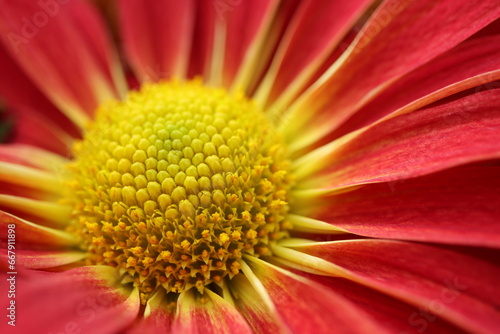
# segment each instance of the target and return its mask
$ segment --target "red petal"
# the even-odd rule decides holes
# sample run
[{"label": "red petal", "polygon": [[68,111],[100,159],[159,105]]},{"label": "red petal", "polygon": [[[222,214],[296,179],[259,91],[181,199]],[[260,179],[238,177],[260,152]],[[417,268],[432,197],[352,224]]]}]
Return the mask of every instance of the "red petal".
[{"label": "red petal", "polygon": [[335,138],[369,124],[401,108],[406,112],[415,110],[423,106],[447,96],[483,84],[475,92],[495,87],[487,84],[500,78],[500,36],[496,35],[467,41],[419,68],[393,83],[390,87],[362,108],[350,119],[328,137]]},{"label": "red petal", "polygon": [[234,301],[235,305],[251,327],[254,333],[268,334],[279,333],[283,332],[286,327],[278,317],[275,308],[271,309],[268,307],[263,299],[259,294],[252,286],[248,279],[245,275],[237,275],[231,279],[230,285],[231,291],[234,297]]},{"label": "red petal", "polygon": [[70,147],[73,140],[61,127],[48,120],[42,113],[36,111],[25,109],[20,110],[18,109],[14,117],[15,126],[13,130],[13,137],[11,142],[30,145],[54,152],[62,156],[70,157]]},{"label": "red petal", "polygon": [[[499,307],[500,293],[497,287],[500,268],[482,260],[436,247],[404,242],[373,240],[354,240],[337,242],[308,244],[300,246],[289,245],[296,249],[326,260],[347,270],[346,277],[357,282],[392,296],[437,315],[469,331],[481,333],[495,333],[500,317]],[[321,269],[321,265],[315,269]]]},{"label": "red petal", "polygon": [[[75,23],[82,35],[86,39],[85,43],[89,45],[89,50],[93,53],[100,71],[105,75],[108,81],[113,83],[119,96],[123,97],[128,91],[126,79],[116,51],[111,42],[111,32],[107,32],[108,28],[105,21],[101,17],[100,13],[96,13],[93,6],[80,5],[78,6],[71,6],[67,8],[72,11],[71,15],[75,18]],[[114,4],[108,3],[111,8]]]},{"label": "red petal", "polygon": [[339,188],[358,184],[400,180],[427,174],[459,165],[476,161],[492,159],[500,156],[499,144],[500,138],[500,90],[490,90],[468,96],[451,102],[391,118],[374,125],[347,139],[344,145],[333,143],[337,148],[329,151],[327,146],[317,151],[324,156],[303,157],[304,166],[298,173],[311,174],[315,169],[328,164],[326,181],[315,174],[314,185],[330,184],[330,188]]},{"label": "red petal", "polygon": [[17,164],[34,168],[39,168],[39,167],[32,163],[31,159],[29,157],[22,154],[17,154],[16,149],[15,151],[16,145],[12,145],[2,144],[4,145],[0,145],[0,161],[5,162],[7,162],[13,164]]},{"label": "red petal", "polygon": [[172,77],[185,78],[187,74],[187,69],[194,26],[195,4],[192,0],[179,1],[173,0],[164,0],[142,1],[127,0],[119,3],[122,30],[124,41],[124,46],[135,73],[141,82],[146,81],[157,81],[163,78],[168,78]]},{"label": "red petal", "polygon": [[407,304],[384,294],[349,281],[345,279],[313,275],[302,272],[297,272],[298,275],[305,277],[325,286],[330,290],[346,298],[364,311],[376,320],[378,324],[386,328],[392,333],[424,333],[437,333],[441,334],[448,333],[452,334],[465,333],[461,330],[433,314],[429,312]]},{"label": "red petal", "polygon": [[173,326],[173,333],[194,333],[218,334],[227,333],[235,334],[246,333],[253,333],[244,319],[235,308],[221,297],[210,290],[206,289],[203,297],[195,297],[193,290],[182,293],[179,297],[176,317]]},{"label": "red petal", "polygon": [[[128,299],[102,277],[103,273],[109,275],[112,268],[90,267],[83,267],[65,272],[49,273],[33,271],[16,275],[16,297],[9,300],[3,299],[2,308],[6,308],[5,302],[15,301],[16,313],[15,329],[23,333],[71,333],[94,333],[99,334],[116,333],[125,328],[136,318],[140,304],[137,291],[132,293]],[[7,281],[3,274],[2,283]],[[2,326],[6,325],[6,321],[2,321]]]},{"label": "red petal", "polygon": [[[15,115],[15,120],[23,125],[26,121],[28,124],[35,123],[35,124],[44,123],[46,118],[49,119],[59,126],[55,132],[61,131],[65,131],[73,135],[77,135],[75,124],[70,121],[61,111],[57,109],[26,75],[13,58],[8,53],[5,47],[0,42],[0,66],[4,74],[0,78],[0,95],[10,107],[16,110],[16,113],[21,115]],[[42,124],[39,133],[43,134],[45,132]],[[21,130],[20,136],[26,133]],[[33,137],[37,134],[29,134]],[[49,135],[50,138],[55,135]]]},{"label": "red petal", "polygon": [[[156,333],[170,333],[173,320],[173,317],[175,310],[170,304],[166,297],[166,293],[164,289],[158,289],[151,298],[148,299],[146,308],[144,313],[144,317],[127,332],[129,334]],[[172,310],[168,310],[169,306]]]},{"label": "red petal", "polygon": [[325,60],[367,8],[374,1],[370,0],[344,1],[340,0],[326,0],[314,1],[302,1],[287,29],[278,49],[277,54],[263,84],[270,91],[263,94],[270,94],[271,103],[293,85],[293,91],[297,93]]},{"label": "red petal", "polygon": [[44,200],[51,198],[55,201],[61,196],[48,196],[45,192],[14,184],[11,184],[6,182],[0,181],[0,185],[1,193],[6,195],[17,196],[33,199]]},{"label": "red petal", "polygon": [[[3,184],[9,184],[12,186],[17,186],[24,187],[47,194],[46,199],[51,198],[54,194],[61,195],[61,189],[62,174],[65,172],[64,167],[66,160],[60,156],[36,147],[19,144],[0,144],[0,182]],[[10,194],[2,189],[0,193]],[[2,186],[8,190],[10,186]],[[26,197],[31,197],[28,192]]]},{"label": "red petal", "polygon": [[158,309],[155,310],[146,318],[141,319],[138,324],[134,325],[132,329],[126,333],[133,334],[156,333],[171,333],[172,314],[164,310]]},{"label": "red petal", "polygon": [[279,314],[292,333],[332,333],[332,329],[336,333],[385,333],[384,329],[373,321],[369,316],[346,299],[328,290],[309,280],[305,279],[258,259],[252,257],[248,263],[256,275],[265,287]]},{"label": "red petal", "polygon": [[458,44],[500,16],[500,8],[496,0],[488,0],[475,3],[465,0],[405,0],[391,0],[383,3],[364,28],[356,42],[339,61],[330,68],[327,72],[298,103],[291,108],[294,117],[288,122],[287,133],[297,148],[310,144],[336,127],[360,107],[379,93],[393,81],[422,65]]},{"label": "red petal", "polygon": [[[265,33],[270,26],[279,2],[275,0],[256,0],[252,1],[238,1],[231,3],[231,1],[217,1],[214,3],[218,20],[224,23],[226,36],[225,41],[225,52],[223,56],[223,83],[226,87],[230,87],[237,75],[252,75],[248,72],[256,62],[262,63],[266,60],[262,60],[262,55],[257,53],[260,45],[266,37]],[[247,86],[240,83],[235,83],[239,88]]]},{"label": "red petal", "polygon": [[[64,247],[72,246],[76,244],[76,240],[73,235],[62,231],[38,225],[5,212],[0,211],[0,214],[1,248],[7,249],[8,239],[8,235],[15,235],[15,245],[16,249],[60,249]],[[8,231],[13,229],[14,233],[8,232]]]},{"label": "red petal", "polygon": [[196,13],[194,25],[191,53],[189,64],[188,77],[191,78],[198,76],[209,77],[210,73],[213,50],[214,34],[215,36],[216,8],[212,0],[198,0],[196,7]]},{"label": "red petal", "polygon": [[60,156],[36,147],[20,144],[2,144],[0,147],[0,161],[12,163],[43,170],[53,171],[56,165],[64,164],[66,160]]},{"label": "red petal", "polygon": [[[40,269],[57,267],[73,263],[81,260],[86,254],[82,252],[50,251],[44,251],[22,250],[18,249],[14,251],[16,258],[16,265],[17,265],[23,268],[34,269]],[[3,249],[4,253],[0,254],[0,259],[2,259],[6,262],[8,262],[8,254],[7,250]]]},{"label": "red petal", "polygon": [[23,196],[17,196],[0,193],[0,209],[5,210],[23,219],[30,221],[35,221],[39,224],[45,226],[64,229],[67,226],[71,216],[71,209],[69,206],[58,203],[54,201],[49,201],[30,198]]},{"label": "red petal", "polygon": [[384,238],[413,240],[431,242],[496,247],[500,247],[500,186],[500,167],[477,167],[475,168],[458,168],[431,175],[403,181],[368,185],[343,194],[333,195],[320,200],[323,206],[315,217],[353,233],[365,236]]},{"label": "red petal", "polygon": [[[50,171],[41,170],[39,169],[21,165],[21,164],[0,161],[0,182],[19,186],[46,193],[48,195],[60,195],[62,190],[60,180],[56,170]],[[55,165],[54,168],[58,166],[60,165]]]},{"label": "red petal", "polygon": [[67,224],[67,209],[57,203],[61,193],[61,182],[60,173],[64,172],[65,159],[60,156],[36,147],[20,144],[6,144],[0,146],[0,209],[8,208],[22,214],[25,219],[27,214],[30,220],[33,216],[46,221],[50,218],[55,223]]},{"label": "red petal", "polygon": [[[3,42],[9,52],[36,85],[42,91],[77,124],[82,125],[89,119],[86,114],[92,114],[98,104],[104,100],[116,97],[116,93],[108,75],[102,71],[102,64],[107,64],[107,68],[111,67],[106,60],[98,59],[99,52],[92,50],[98,43],[90,42],[86,31],[82,31],[81,27],[89,23],[95,23],[97,19],[94,12],[85,7],[90,5],[83,1],[75,0],[62,4],[56,1],[48,0],[42,3],[26,0],[20,0],[15,2],[2,0],[0,4],[2,9],[0,16],[0,30],[2,34]],[[95,28],[95,33],[106,35],[104,31]],[[96,41],[102,41],[103,37],[98,37]]]}]

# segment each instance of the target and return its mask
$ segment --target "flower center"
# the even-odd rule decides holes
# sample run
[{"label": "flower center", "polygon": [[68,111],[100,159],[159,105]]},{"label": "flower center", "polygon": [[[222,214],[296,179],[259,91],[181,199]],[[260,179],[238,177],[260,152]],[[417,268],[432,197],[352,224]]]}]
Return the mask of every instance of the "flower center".
[{"label": "flower center", "polygon": [[70,172],[68,201],[73,208],[72,221],[68,229],[81,239],[81,247],[88,253],[87,264],[103,264],[119,268],[123,284],[132,284],[139,288],[144,302],[153,291],[161,286],[168,292],[178,293],[195,286],[201,294],[208,284],[221,284],[239,273],[243,254],[258,256],[270,254],[269,244],[288,235],[289,224],[286,220],[291,182],[285,148],[270,122],[256,104],[239,94],[229,94],[225,90],[206,87],[196,81],[185,83],[172,82],[143,86],[140,92],[131,92],[125,100],[106,103],[98,109],[95,122],[89,125],[83,140],[77,142],[74,147],[75,159],[67,166]]}]

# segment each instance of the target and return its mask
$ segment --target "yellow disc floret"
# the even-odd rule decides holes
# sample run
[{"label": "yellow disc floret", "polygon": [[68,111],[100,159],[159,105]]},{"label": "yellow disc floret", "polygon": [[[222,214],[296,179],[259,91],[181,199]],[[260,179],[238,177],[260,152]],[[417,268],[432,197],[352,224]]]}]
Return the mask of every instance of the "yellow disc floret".
[{"label": "yellow disc floret", "polygon": [[132,284],[140,289],[144,301],[155,289],[162,287],[168,292],[179,293],[194,286],[202,293],[206,286],[213,283],[217,284],[240,273],[242,254],[257,256],[270,254],[268,244],[286,236],[289,190],[291,182],[285,148],[270,122],[255,104],[240,94],[229,94],[225,90],[206,87],[196,81],[185,83],[172,82],[143,86],[139,92],[131,92],[125,100],[107,103],[98,109],[95,121],[88,128],[83,139],[74,145],[75,159],[67,166],[70,172],[68,201],[73,208],[69,230],[81,239],[82,249],[88,252],[87,263],[109,265],[119,268],[123,284]]}]

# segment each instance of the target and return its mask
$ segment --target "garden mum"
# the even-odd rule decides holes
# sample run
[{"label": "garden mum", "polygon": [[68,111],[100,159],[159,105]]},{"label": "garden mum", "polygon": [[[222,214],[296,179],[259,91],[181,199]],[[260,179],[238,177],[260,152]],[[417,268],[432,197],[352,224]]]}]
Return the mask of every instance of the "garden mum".
[{"label": "garden mum", "polygon": [[498,1],[432,0],[309,0],[248,0],[124,1],[108,2],[108,22],[91,2],[80,0],[0,1],[0,59],[3,73],[0,82],[4,143],[0,147],[0,207],[2,274],[3,332],[84,333],[432,333],[496,333],[499,324],[500,170],[500,46]]}]

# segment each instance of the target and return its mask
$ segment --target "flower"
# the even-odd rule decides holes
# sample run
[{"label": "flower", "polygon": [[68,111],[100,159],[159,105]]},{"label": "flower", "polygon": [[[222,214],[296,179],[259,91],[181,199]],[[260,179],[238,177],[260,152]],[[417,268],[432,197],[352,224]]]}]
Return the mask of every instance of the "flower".
[{"label": "flower", "polygon": [[118,24],[117,45],[123,46],[124,56],[114,48],[104,20],[89,2],[77,0],[1,1],[0,23],[2,75],[0,90],[8,117],[16,121],[12,136],[0,148],[0,217],[6,290],[2,290],[3,326],[25,332],[106,333],[129,332],[220,333],[281,332],[304,333],[395,333],[454,332],[495,333],[499,323],[498,252],[500,245],[500,144],[500,37],[498,30],[500,7],[496,1],[434,0],[330,1],[117,1]]}]

